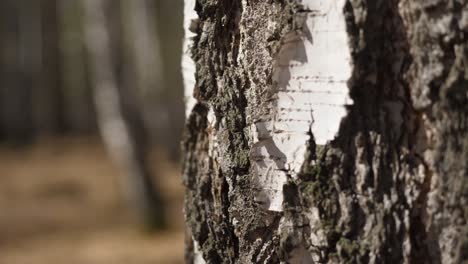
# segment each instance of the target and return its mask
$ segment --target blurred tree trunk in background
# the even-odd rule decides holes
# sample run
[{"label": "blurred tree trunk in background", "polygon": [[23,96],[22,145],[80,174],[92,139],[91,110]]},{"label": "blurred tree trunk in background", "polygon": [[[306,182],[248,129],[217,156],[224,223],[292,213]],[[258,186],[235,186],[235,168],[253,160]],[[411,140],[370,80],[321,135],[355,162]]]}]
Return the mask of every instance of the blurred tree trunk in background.
[{"label": "blurred tree trunk in background", "polygon": [[188,99],[189,112],[184,143],[184,183],[186,187],[187,263],[466,263],[468,255],[468,0],[397,0],[375,1],[355,0],[249,1],[234,0],[206,1],[186,0],[186,38],[190,41],[183,59],[188,93],[194,96]]},{"label": "blurred tree trunk in background", "polygon": [[8,70],[7,63],[7,43],[8,39],[7,34],[8,26],[9,24],[6,15],[6,11],[7,3],[4,1],[0,1],[0,142],[6,139],[6,128],[7,124],[5,123],[4,112],[5,107],[4,106],[4,98],[6,82],[6,76],[7,78],[6,71]]},{"label": "blurred tree trunk in background", "polygon": [[37,80],[40,60],[39,54],[35,53],[37,43],[40,37],[40,20],[39,7],[38,3],[33,4],[30,8],[25,8],[26,3],[30,1],[23,0],[19,1],[2,1],[1,15],[2,39],[2,69],[0,99],[0,114],[4,137],[10,138],[18,142],[31,140],[33,132],[32,96],[34,85]]},{"label": "blurred tree trunk in background", "polygon": [[183,130],[185,114],[184,99],[184,91],[178,87],[183,87],[180,66],[181,49],[183,37],[182,17],[183,5],[183,0],[148,0],[149,11],[154,14],[156,18],[158,37],[160,44],[160,56],[164,67],[160,70],[163,76],[164,86],[164,90],[160,89],[158,93],[158,98],[155,98],[155,103],[159,107],[153,108],[152,126],[159,132],[155,139],[158,144],[168,150],[171,158],[175,161],[179,159],[181,135]]},{"label": "blurred tree trunk in background", "polygon": [[122,30],[121,34],[122,38],[123,74],[127,75],[124,81],[127,90],[133,90],[139,99],[138,105],[142,110],[144,123],[147,129],[152,132],[161,133],[161,129],[157,129],[158,125],[162,125],[162,127],[168,127],[168,120],[163,118],[155,118],[154,114],[161,108],[158,98],[163,98],[164,85],[165,85],[162,74],[162,62],[160,52],[160,46],[156,26],[156,21],[151,13],[148,0],[136,0],[132,1],[120,0],[121,17],[120,22]]},{"label": "blurred tree trunk in background", "polygon": [[59,41],[60,39],[59,11],[57,8],[58,0],[42,0],[33,2],[28,1],[26,8],[31,8],[31,6],[38,5],[35,9],[40,19],[34,23],[38,25],[37,38],[34,50],[40,58],[40,63],[38,66],[38,76],[37,80],[32,86],[34,87],[33,102],[35,120],[36,136],[53,136],[59,134],[63,134],[68,128],[67,126],[64,96],[64,92],[61,86],[62,82],[62,72]]},{"label": "blurred tree trunk in background", "polygon": [[84,28],[89,57],[94,90],[94,97],[100,130],[104,141],[116,164],[120,165],[123,171],[121,186],[125,193],[130,206],[144,220],[153,227],[160,227],[163,223],[163,205],[148,166],[148,157],[144,126],[141,119],[141,114],[134,91],[135,87],[127,86],[118,78],[127,75],[123,71],[127,68],[116,69],[116,65],[122,66],[122,64],[113,62],[115,58],[119,59],[119,46],[121,42],[117,40],[121,34],[119,29],[113,27],[119,25],[111,22],[115,17],[110,20],[110,15],[118,15],[118,2],[105,0],[83,0],[84,8]]},{"label": "blurred tree trunk in background", "polygon": [[64,110],[66,114],[66,125],[72,133],[77,134],[85,133],[86,134],[91,134],[96,131],[96,121],[92,96],[92,92],[88,70],[88,62],[84,42],[82,16],[80,5],[80,1],[74,0],[67,1],[57,1],[59,16],[59,20],[58,25],[60,29],[59,48],[62,67],[60,71],[61,75]]},{"label": "blurred tree trunk in background", "polygon": [[152,143],[165,148],[173,159],[178,159],[180,147],[180,136],[183,122],[176,122],[184,119],[182,101],[183,95],[182,90],[173,88],[181,86],[181,79],[180,72],[174,70],[179,66],[174,64],[175,58],[180,57],[181,36],[181,29],[166,25],[177,25],[180,21],[180,17],[181,1],[134,0],[134,1],[120,0],[121,16],[119,20],[122,26],[121,39],[117,42],[122,44],[122,67],[124,83],[138,91],[138,101],[143,113],[145,128],[153,134]]}]

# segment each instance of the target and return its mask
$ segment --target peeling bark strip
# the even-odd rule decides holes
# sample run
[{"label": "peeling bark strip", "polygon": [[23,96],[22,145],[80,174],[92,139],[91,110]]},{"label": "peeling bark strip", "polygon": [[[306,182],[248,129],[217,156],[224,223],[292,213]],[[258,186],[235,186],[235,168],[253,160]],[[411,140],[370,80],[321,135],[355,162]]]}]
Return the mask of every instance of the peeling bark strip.
[{"label": "peeling bark strip", "polygon": [[[325,0],[308,0],[303,2],[299,13],[292,16],[296,21],[296,29],[289,32],[281,38],[281,47],[274,61],[271,91],[267,98],[259,102],[259,107],[252,108],[247,114],[252,120],[252,125],[250,129],[251,147],[251,158],[253,165],[253,174],[257,179],[260,190],[256,197],[268,209],[274,211],[282,211],[283,195],[283,185],[287,182],[289,177],[296,178],[304,161],[310,130],[314,134],[317,144],[324,144],[329,140],[333,139],[338,130],[341,119],[345,116],[346,112],[344,105],[349,105],[351,101],[346,83],[351,76],[350,54],[345,21],[343,14],[344,0],[333,1]],[[251,93],[248,101],[256,101],[256,93]]]},{"label": "peeling bark strip", "polygon": [[188,232],[187,263],[458,263],[467,259],[468,244],[467,240],[468,108],[468,49],[467,45],[468,13],[467,1],[418,1],[313,0],[279,1],[186,0],[186,40],[183,67],[189,109],[185,140],[184,183],[187,189],[185,209]]}]

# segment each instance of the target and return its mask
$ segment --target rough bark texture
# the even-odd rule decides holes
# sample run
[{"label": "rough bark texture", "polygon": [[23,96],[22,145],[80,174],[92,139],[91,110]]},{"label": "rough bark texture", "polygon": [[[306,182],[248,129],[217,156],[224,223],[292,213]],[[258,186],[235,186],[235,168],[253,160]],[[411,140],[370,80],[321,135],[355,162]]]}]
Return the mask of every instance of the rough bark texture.
[{"label": "rough bark texture", "polygon": [[411,97],[414,107],[422,120],[422,129],[426,135],[427,144],[424,156],[427,168],[428,182],[424,206],[427,214],[422,219],[422,224],[426,227],[427,239],[432,243],[429,251],[431,258],[446,263],[455,263],[468,261],[468,185],[467,181],[468,171],[468,0],[453,0],[411,1],[407,0],[402,1],[401,10],[406,24],[413,62],[407,76],[411,89]]},{"label": "rough bark texture", "polygon": [[262,1],[198,0],[195,7],[199,19],[193,21],[191,29],[196,33],[191,50],[196,69],[194,95],[196,102],[189,115],[184,143],[184,183],[187,187],[185,211],[188,230],[187,262],[211,263],[460,263],[467,260],[468,242],[467,236],[468,116],[468,47],[466,36],[468,29],[468,1],[425,0],[345,1],[343,10],[349,41],[352,72],[347,84],[353,104],[349,106],[334,139],[323,145],[317,144],[310,129],[304,161],[299,172],[294,173],[284,168],[287,181],[282,188],[283,201],[281,210],[271,210],[258,199],[258,193],[263,191],[254,167],[252,127],[275,110],[273,97],[281,88],[274,80],[275,62],[287,36],[297,31],[301,37],[314,39],[314,34],[304,29],[304,19],[315,12],[298,2],[281,0]]}]

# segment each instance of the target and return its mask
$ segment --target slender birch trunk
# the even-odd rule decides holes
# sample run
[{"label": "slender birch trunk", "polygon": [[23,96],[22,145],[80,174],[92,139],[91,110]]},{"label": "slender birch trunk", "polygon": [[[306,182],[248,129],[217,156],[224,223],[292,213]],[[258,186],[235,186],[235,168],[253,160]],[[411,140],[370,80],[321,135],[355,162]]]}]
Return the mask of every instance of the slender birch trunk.
[{"label": "slender birch trunk", "polygon": [[147,0],[137,0],[133,1],[119,0],[122,12],[123,30],[123,40],[125,44],[127,55],[132,66],[135,72],[135,84],[142,99],[146,123],[153,119],[150,115],[152,111],[148,111],[151,103],[154,103],[156,97],[162,95],[163,86],[162,65],[160,50],[160,44],[156,28],[157,23],[154,14],[150,14],[149,4]]},{"label": "slender birch trunk", "polygon": [[84,21],[85,35],[90,56],[94,87],[94,96],[99,125],[103,139],[111,155],[124,172],[121,184],[126,193],[129,204],[141,218],[147,221],[150,226],[160,227],[163,223],[163,208],[161,199],[155,188],[155,184],[148,167],[146,146],[143,139],[139,138],[141,126],[134,123],[139,117],[133,118],[128,115],[137,115],[136,108],[129,109],[135,104],[125,101],[131,91],[119,86],[119,82],[114,71],[115,67],[112,55],[113,46],[111,42],[110,31],[105,12],[111,2],[106,0],[83,0],[85,17]]},{"label": "slender birch trunk", "polygon": [[183,146],[185,155],[183,177],[186,188],[185,210],[187,226],[187,263],[461,263],[468,260],[467,200],[468,188],[468,1],[389,0],[385,1],[343,0],[244,1],[236,0],[203,1],[185,0],[185,39],[183,63],[188,118]]}]

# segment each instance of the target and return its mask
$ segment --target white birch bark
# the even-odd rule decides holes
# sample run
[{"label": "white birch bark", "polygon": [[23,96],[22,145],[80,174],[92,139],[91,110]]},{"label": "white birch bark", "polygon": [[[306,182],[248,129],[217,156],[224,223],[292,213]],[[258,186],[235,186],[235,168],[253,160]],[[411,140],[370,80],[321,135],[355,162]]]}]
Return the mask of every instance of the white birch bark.
[{"label": "white birch bark", "polygon": [[305,157],[308,141],[310,136],[309,132],[313,133],[316,144],[324,145],[335,137],[342,119],[346,114],[345,106],[352,103],[346,83],[351,76],[351,58],[343,11],[345,0],[325,1],[315,1],[309,0],[302,3],[303,7],[308,11],[300,31],[288,33],[282,40],[282,44],[278,55],[275,59],[272,79],[278,86],[278,90],[272,97],[272,106],[266,116],[262,116],[262,120],[269,120],[254,123],[251,129],[252,147],[251,159],[262,190],[258,198],[262,203],[267,204],[269,210],[282,211],[283,196],[281,187],[288,181],[288,175],[295,177],[299,173]]}]

